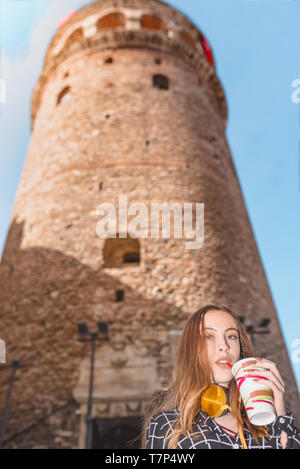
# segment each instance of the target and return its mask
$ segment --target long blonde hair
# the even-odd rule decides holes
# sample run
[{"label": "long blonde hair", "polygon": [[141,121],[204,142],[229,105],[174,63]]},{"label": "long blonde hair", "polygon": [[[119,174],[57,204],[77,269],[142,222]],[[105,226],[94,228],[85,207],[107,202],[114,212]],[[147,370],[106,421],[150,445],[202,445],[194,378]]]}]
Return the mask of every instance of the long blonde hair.
[{"label": "long blonde hair", "polygon": [[[141,437],[142,449],[146,446],[147,429],[150,420],[155,414],[176,408],[180,409],[179,415],[172,427],[172,434],[169,438],[167,449],[176,449],[180,436],[187,436],[187,432],[193,433],[192,425],[195,417],[201,409],[200,404],[201,393],[212,381],[212,374],[207,355],[204,333],[204,317],[206,312],[210,310],[219,310],[227,312],[235,319],[239,333],[240,349],[240,359],[255,356],[245,328],[237,315],[226,306],[217,304],[209,304],[196,311],[188,320],[180,337],[176,349],[172,375],[168,388],[157,395],[151,400],[143,420]],[[267,426],[255,426],[251,425],[241,401],[239,391],[234,379],[229,386],[231,412],[236,421],[238,426],[246,424],[258,444],[258,437],[269,437]],[[166,439],[171,429],[170,426],[165,437]]]}]

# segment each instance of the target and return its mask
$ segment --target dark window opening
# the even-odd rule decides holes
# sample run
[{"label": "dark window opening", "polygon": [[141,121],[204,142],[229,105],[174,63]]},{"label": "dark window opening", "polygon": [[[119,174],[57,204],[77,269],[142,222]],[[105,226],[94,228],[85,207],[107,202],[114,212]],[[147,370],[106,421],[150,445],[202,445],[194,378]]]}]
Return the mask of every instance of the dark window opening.
[{"label": "dark window opening", "polygon": [[108,64],[110,64],[114,62],[114,59],[111,57],[109,57],[105,59],[105,63]]},{"label": "dark window opening", "polygon": [[120,289],[115,291],[115,301],[118,302],[122,302],[124,298],[124,290],[122,289]]},{"label": "dark window opening", "polygon": [[126,238],[118,238],[120,237],[106,239],[103,250],[103,267],[114,268],[120,268],[125,267],[131,265],[138,265],[140,262],[140,244],[138,240],[130,237],[128,234]]},{"label": "dark window opening", "polygon": [[100,182],[99,185],[99,191],[101,191],[103,187],[103,182]]},{"label": "dark window opening", "polygon": [[64,418],[61,423],[61,429],[63,430],[67,429],[68,425],[68,422],[66,418]]},{"label": "dark window opening", "polygon": [[139,253],[137,252],[128,252],[123,255],[123,262],[126,263],[138,263],[140,262]]},{"label": "dark window opening", "polygon": [[60,92],[57,98],[57,103],[55,104],[59,105],[61,103],[66,101],[70,99],[71,95],[70,94],[70,88],[71,87],[67,86]]},{"label": "dark window opening", "polygon": [[140,434],[142,430],[142,417],[139,416],[135,417],[123,417],[105,418],[93,419],[92,432],[92,449],[141,449],[141,445]]},{"label": "dark window opening", "polygon": [[98,30],[107,29],[111,29],[125,26],[125,16],[121,13],[112,13],[106,15],[98,20],[97,24],[97,28]]},{"label": "dark window opening", "polygon": [[167,26],[163,20],[158,16],[154,15],[143,15],[141,19],[141,27],[145,29],[154,30],[159,30],[165,32],[167,32]]},{"label": "dark window opening", "polygon": [[156,58],[155,60],[155,64],[160,65],[161,65],[162,62],[160,58]]},{"label": "dark window opening", "polygon": [[153,87],[160,89],[167,90],[169,89],[169,78],[163,75],[154,75],[153,78]]},{"label": "dark window opening", "polygon": [[82,28],[78,28],[68,37],[65,43],[65,46],[67,46],[76,41],[84,37],[83,29]]},{"label": "dark window opening", "polygon": [[180,34],[181,39],[188,44],[193,47],[196,47],[196,42],[194,38],[187,32],[185,31],[181,31]]}]

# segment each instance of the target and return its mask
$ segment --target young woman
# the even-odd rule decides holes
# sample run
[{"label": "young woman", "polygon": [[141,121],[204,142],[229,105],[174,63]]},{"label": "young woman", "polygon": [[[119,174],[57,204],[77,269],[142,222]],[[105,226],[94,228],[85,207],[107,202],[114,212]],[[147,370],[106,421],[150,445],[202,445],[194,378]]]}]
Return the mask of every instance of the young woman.
[{"label": "young woman", "polygon": [[[295,426],[292,413],[286,409],[284,399],[285,385],[275,364],[271,361],[260,358],[255,359],[268,370],[259,373],[262,379],[256,381],[267,383],[273,392],[276,419],[269,426],[255,426],[250,423],[240,397],[239,391],[231,373],[231,366],[240,359],[255,356],[245,329],[236,315],[227,307],[220,305],[207,305],[194,313],[188,320],[177,345],[173,373],[170,385],[167,390],[159,395],[159,403],[145,416],[142,437],[142,447],[146,449],[217,449],[221,448],[236,449],[271,449],[300,448],[300,431]],[[216,402],[218,417],[209,415],[203,397],[203,391],[209,388],[212,383],[219,385],[210,387],[219,390],[227,401],[226,410],[222,413],[223,407],[218,406],[218,398]]]}]

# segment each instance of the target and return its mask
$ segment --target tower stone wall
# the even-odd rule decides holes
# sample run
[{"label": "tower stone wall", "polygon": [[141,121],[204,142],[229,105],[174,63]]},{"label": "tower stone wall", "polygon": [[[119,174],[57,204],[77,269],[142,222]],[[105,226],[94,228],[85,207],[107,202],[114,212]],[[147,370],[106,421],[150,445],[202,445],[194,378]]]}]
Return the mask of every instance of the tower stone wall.
[{"label": "tower stone wall", "polygon": [[[204,304],[215,302],[225,304],[249,320],[271,319],[269,336],[257,336],[257,353],[276,362],[287,386],[287,404],[299,419],[298,392],[280,326],[225,135],[227,112],[225,97],[213,63],[204,48],[203,36],[190,20],[170,6],[156,0],[105,0],[94,2],[75,13],[58,31],[49,45],[42,73],[34,91],[32,101],[32,136],[16,197],[0,269],[3,288],[0,293],[1,317],[8,358],[16,356],[32,366],[18,370],[7,427],[6,447],[84,447],[90,347],[77,341],[77,323],[85,319],[92,327],[97,320],[110,320],[111,342],[97,348],[93,417],[109,418],[142,415],[151,396],[167,384],[177,337],[189,315]],[[151,203],[204,203],[204,243],[202,249],[186,249],[186,239],[142,237],[136,241],[115,239],[111,246],[96,234],[98,204],[109,202],[119,208],[119,195],[126,195],[128,204],[142,202],[151,212]],[[3,408],[9,371],[2,371],[1,404]],[[152,85],[157,74],[168,80],[167,90]],[[134,248],[135,262],[122,262],[122,255],[131,254]],[[116,290],[123,290],[123,301],[116,301]]]}]

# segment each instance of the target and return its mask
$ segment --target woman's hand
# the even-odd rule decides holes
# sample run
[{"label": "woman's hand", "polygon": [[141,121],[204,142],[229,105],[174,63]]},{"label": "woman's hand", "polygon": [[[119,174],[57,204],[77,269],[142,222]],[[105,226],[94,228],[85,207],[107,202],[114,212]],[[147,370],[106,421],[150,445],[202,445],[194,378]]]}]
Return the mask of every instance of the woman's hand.
[{"label": "woman's hand", "polygon": [[[257,365],[267,368],[267,370],[258,370],[257,373],[266,379],[254,379],[255,381],[268,386],[273,392],[274,404],[275,409],[277,416],[284,415],[286,414],[286,410],[284,398],[285,389],[285,385],[275,363],[269,360],[255,357],[257,361]],[[281,446],[284,450],[287,444],[288,438],[286,432],[282,431],[280,435],[280,440]],[[246,373],[250,375],[251,377],[251,372]]]},{"label": "woman's hand", "polygon": [[[269,360],[263,358],[259,358],[255,357],[258,365],[268,369],[264,371],[262,370],[257,371],[259,375],[266,379],[254,379],[255,381],[268,386],[273,392],[274,401],[274,405],[277,416],[286,414],[286,410],[284,398],[285,389],[285,385],[276,365],[276,364]],[[249,378],[253,372],[248,372]]]}]

